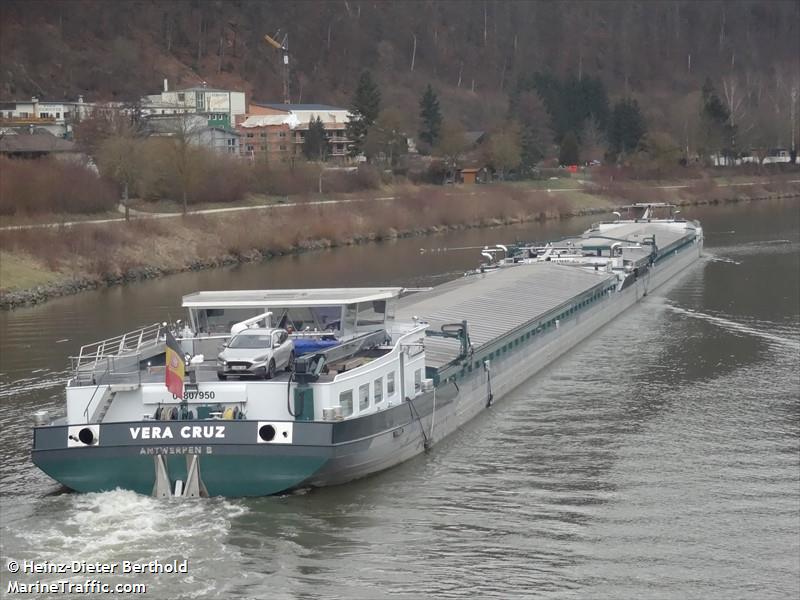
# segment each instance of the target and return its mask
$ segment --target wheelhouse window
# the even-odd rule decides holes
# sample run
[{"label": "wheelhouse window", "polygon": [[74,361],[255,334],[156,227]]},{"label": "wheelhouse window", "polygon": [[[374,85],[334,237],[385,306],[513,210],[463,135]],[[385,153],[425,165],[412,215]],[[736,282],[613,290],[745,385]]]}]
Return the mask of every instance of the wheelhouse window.
[{"label": "wheelhouse window", "polygon": [[346,417],[353,414],[353,390],[347,390],[340,393],[339,398],[339,403],[341,407],[342,412],[342,416]]},{"label": "wheelhouse window", "polygon": [[359,386],[359,411],[365,410],[369,408],[369,383]]},{"label": "wheelhouse window", "polygon": [[271,346],[270,335],[264,335],[240,334],[234,337],[231,341],[229,347],[233,349],[253,349],[268,348]]},{"label": "wheelhouse window", "polygon": [[376,405],[381,403],[383,399],[383,378],[381,377],[374,380],[373,387],[373,394],[374,402]]},{"label": "wheelhouse window", "polygon": [[392,371],[387,374],[387,396],[390,397],[395,394],[395,373],[396,372]]},{"label": "wheelhouse window", "polygon": [[300,307],[287,307],[271,306],[269,310],[273,313],[272,319],[278,326],[296,331],[311,330],[333,335],[339,331],[341,310],[338,306]]},{"label": "wheelhouse window", "polygon": [[359,331],[368,331],[383,327],[385,322],[386,314],[386,308],[387,302],[384,300],[358,303],[357,327]]},{"label": "wheelhouse window", "polygon": [[345,335],[352,335],[355,333],[357,312],[357,304],[349,304],[345,306],[342,333]]},{"label": "wheelhouse window", "polygon": [[250,318],[264,311],[257,309],[208,308],[210,309],[199,309],[196,314],[198,333],[217,334],[230,334],[231,327],[237,323]]}]

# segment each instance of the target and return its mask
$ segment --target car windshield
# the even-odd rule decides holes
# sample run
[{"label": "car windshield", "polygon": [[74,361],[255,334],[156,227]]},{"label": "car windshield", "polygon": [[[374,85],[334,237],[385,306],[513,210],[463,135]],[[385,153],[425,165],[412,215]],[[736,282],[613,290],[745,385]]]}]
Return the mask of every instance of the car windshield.
[{"label": "car windshield", "polygon": [[229,345],[230,348],[241,349],[246,349],[269,348],[271,345],[270,339],[271,339],[270,335],[251,335],[238,335],[232,339]]}]

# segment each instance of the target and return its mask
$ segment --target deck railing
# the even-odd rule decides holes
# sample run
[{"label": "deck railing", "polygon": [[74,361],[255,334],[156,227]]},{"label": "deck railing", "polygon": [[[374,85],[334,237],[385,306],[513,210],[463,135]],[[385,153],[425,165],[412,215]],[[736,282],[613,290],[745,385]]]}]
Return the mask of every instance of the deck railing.
[{"label": "deck railing", "polygon": [[121,335],[82,346],[77,357],[70,357],[73,371],[78,378],[82,373],[93,373],[103,366],[103,362],[110,358],[137,355],[142,348],[156,344],[165,330],[163,324],[155,323]]}]

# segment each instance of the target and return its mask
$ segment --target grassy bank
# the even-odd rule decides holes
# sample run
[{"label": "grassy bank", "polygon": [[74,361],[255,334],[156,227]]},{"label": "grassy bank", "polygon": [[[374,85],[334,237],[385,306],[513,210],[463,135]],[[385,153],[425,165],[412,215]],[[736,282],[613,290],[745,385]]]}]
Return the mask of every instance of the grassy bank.
[{"label": "grassy bank", "polygon": [[540,189],[535,186],[511,185],[476,186],[471,188],[411,187],[394,190],[394,201],[361,200],[337,205],[295,206],[216,215],[193,215],[168,219],[142,219],[98,225],[5,231],[0,232],[0,305],[7,308],[95,287],[190,270],[251,261],[316,248],[340,246],[468,227],[481,227],[605,212],[631,201],[668,201],[680,204],[698,204],[744,200],[798,194],[798,187],[767,182],[752,186],[722,188],[709,181],[696,183],[687,188],[654,189],[646,186],[608,182],[577,190]]}]

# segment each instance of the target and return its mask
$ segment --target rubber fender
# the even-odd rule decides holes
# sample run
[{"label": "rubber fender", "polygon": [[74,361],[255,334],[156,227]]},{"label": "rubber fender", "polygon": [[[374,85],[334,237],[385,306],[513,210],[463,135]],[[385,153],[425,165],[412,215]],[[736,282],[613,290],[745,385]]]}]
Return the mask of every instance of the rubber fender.
[{"label": "rubber fender", "polygon": [[169,420],[177,420],[179,415],[179,412],[177,407],[173,407],[169,412]]},{"label": "rubber fender", "polygon": [[231,407],[227,407],[223,412],[223,419],[226,420],[232,420],[234,417],[234,411]]},{"label": "rubber fender", "polygon": [[235,406],[233,410],[233,419],[236,420],[241,418],[241,414],[240,410],[238,406]]}]

